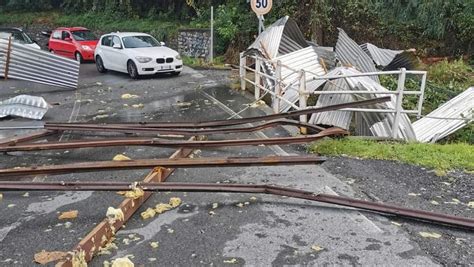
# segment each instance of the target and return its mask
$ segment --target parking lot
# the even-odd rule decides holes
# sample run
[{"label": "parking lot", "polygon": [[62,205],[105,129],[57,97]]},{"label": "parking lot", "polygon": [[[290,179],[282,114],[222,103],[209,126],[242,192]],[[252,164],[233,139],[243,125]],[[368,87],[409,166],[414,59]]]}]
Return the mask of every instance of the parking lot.
[{"label": "parking lot", "polygon": [[[383,265],[389,262],[393,265],[433,265],[439,263],[410,238],[409,234],[388,218],[371,213],[361,213],[355,210],[280,197],[245,194],[173,193],[156,193],[140,208],[138,213],[177,195],[184,203],[178,208],[144,221],[137,213],[127,223],[125,228],[117,232],[115,243],[118,248],[94,258],[91,266],[101,266],[104,261],[129,255],[134,264],[170,266],[175,265],[221,265],[232,264],[257,266],[299,264]],[[186,67],[178,77],[164,75],[132,80],[125,74],[114,73],[98,74],[94,64],[82,64],[78,90],[73,91],[9,80],[0,82],[0,100],[20,94],[43,96],[52,106],[43,121],[82,122],[196,121],[228,118],[253,101],[247,93],[230,89],[229,71],[195,70]],[[105,216],[107,208],[117,206],[124,198],[114,193],[94,192],[42,193],[4,192],[0,207],[0,264],[31,265],[34,254],[41,251],[69,251]],[[352,187],[329,173],[320,166],[284,166],[274,167],[179,169],[167,181],[223,183],[264,183],[286,185],[306,190],[351,196],[358,196]],[[123,154],[133,159],[166,158],[173,154],[173,149],[146,147],[116,147],[98,149],[86,148],[68,151],[59,150],[50,152],[14,152],[1,156],[0,168],[38,165],[110,160],[117,154]],[[237,147],[197,151],[195,156],[251,156],[305,154],[304,146],[275,146]],[[30,177],[25,179],[39,181],[140,181],[150,170],[121,171]],[[58,219],[58,212],[78,210],[80,215],[75,219],[66,221]],[[244,117],[266,114],[265,107],[249,108],[240,115]],[[260,136],[286,136],[292,134],[281,128],[261,132]],[[66,141],[76,136],[65,132],[47,139]],[[10,130],[0,131],[0,139],[19,132]],[[232,138],[248,138],[253,134],[232,134]],[[138,98],[122,99],[123,94],[135,94]],[[23,120],[2,120],[5,125]],[[150,247],[150,242],[159,242],[158,248]]]}]

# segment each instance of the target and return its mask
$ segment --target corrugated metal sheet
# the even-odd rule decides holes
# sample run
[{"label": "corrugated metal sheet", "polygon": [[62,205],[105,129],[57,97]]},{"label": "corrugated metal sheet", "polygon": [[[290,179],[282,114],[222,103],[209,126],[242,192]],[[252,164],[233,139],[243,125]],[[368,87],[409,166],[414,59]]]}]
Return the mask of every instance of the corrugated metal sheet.
[{"label": "corrugated metal sheet", "polygon": [[[394,115],[390,113],[379,113],[357,112],[356,119],[356,132],[361,133],[366,136],[370,135],[382,137],[390,137]],[[349,90],[375,92],[383,92],[388,90],[373,80],[367,77],[350,77],[342,79],[336,79],[331,83],[327,83],[323,89],[327,91]],[[342,111],[331,111],[312,116],[310,122],[316,124],[332,125],[347,129],[349,128],[352,118],[352,112]],[[316,104],[317,107],[368,99],[383,96],[375,94],[332,94],[330,95],[320,95]],[[397,138],[402,138],[408,140],[415,140],[415,134],[411,126],[411,123],[407,115],[402,114],[400,121],[400,125]],[[354,68],[340,67],[333,70],[330,75],[358,74],[362,73]],[[378,109],[394,109],[395,105],[395,97],[392,96],[391,102],[368,106],[365,108]]]},{"label": "corrugated metal sheet", "polygon": [[[298,83],[299,74],[294,72],[293,70],[302,70],[306,71],[306,81],[312,81],[313,77],[326,75],[325,71],[319,62],[319,58],[314,47],[310,46],[285,55],[280,56],[274,59],[281,61],[282,67],[282,71],[281,71],[283,82],[283,86],[289,85],[296,80],[296,85],[288,87],[283,95],[283,97],[293,103],[297,102],[299,98],[298,89]],[[291,106],[287,102],[282,102],[280,107],[283,112],[288,110]],[[307,88],[307,90],[311,90],[313,88]]]},{"label": "corrugated metal sheet", "polygon": [[[343,65],[350,66],[354,67],[362,72],[376,72],[377,70],[372,60],[364,51],[361,47],[346,34],[344,30],[338,28],[339,34],[335,49],[336,55]],[[377,76],[370,76],[370,78],[379,83],[379,80]]]},{"label": "corrugated metal sheet", "polygon": [[[77,88],[79,73],[79,69],[80,65],[77,61],[69,59],[40,50],[25,46],[18,43],[12,42],[9,67],[8,78],[17,79],[43,84],[61,87],[72,88]],[[0,77],[3,77],[5,73],[6,59],[8,44],[8,39],[0,39]]]},{"label": "corrugated metal sheet", "polygon": [[[264,30],[248,48],[246,52],[259,51],[263,55],[267,56],[272,59],[278,56],[282,55],[307,47],[308,45],[304,37],[296,23],[287,16],[281,18]],[[261,48],[263,44],[264,49]]]},{"label": "corrugated metal sheet", "polygon": [[[392,124],[394,120],[394,114],[390,113],[377,113],[361,112],[362,117],[370,127],[370,130],[374,136],[383,137],[390,137],[391,135]],[[372,92],[383,92],[390,91],[369,77],[351,77],[345,79],[352,90],[358,90]],[[406,114],[401,114],[399,129],[396,138],[408,140],[415,140],[415,135],[410,120]],[[385,109],[395,109],[396,98],[392,94],[392,100],[393,101],[366,107],[368,108]],[[360,95],[354,94],[355,100],[363,100],[377,97],[382,95],[373,94],[367,95],[368,94]],[[342,69],[342,74],[355,74],[362,73],[357,70],[352,68],[346,68]]]},{"label": "corrugated metal sheet", "polygon": [[[353,112],[347,111],[338,111],[336,112],[333,111],[329,112],[325,112],[312,114],[310,118],[309,123],[321,125],[330,125],[339,127],[348,130],[352,119]],[[319,96],[315,107],[320,107],[337,104],[346,103],[354,101],[354,97],[352,95],[348,94],[337,95],[333,94],[324,94]],[[349,91],[350,88],[344,78],[339,79],[331,80],[326,83],[322,91]]]},{"label": "corrugated metal sheet", "polygon": [[421,142],[434,142],[451,134],[465,126],[468,122],[464,120],[437,119],[428,117],[457,118],[467,118],[472,122],[474,118],[474,87],[467,88],[467,90],[455,97],[427,115],[427,117],[416,121],[413,124],[413,128],[416,134],[417,140]]},{"label": "corrugated metal sheet", "polygon": [[19,95],[15,97],[1,102],[0,103],[0,118],[8,116],[17,116],[26,118],[39,120],[43,118],[43,117],[50,107],[50,105],[41,97],[26,95]]},{"label": "corrugated metal sheet", "polygon": [[396,50],[386,49],[380,48],[370,43],[365,43],[359,46],[362,48],[362,49],[368,56],[372,58],[376,65],[384,67],[390,64],[397,55],[403,52],[403,50]]}]

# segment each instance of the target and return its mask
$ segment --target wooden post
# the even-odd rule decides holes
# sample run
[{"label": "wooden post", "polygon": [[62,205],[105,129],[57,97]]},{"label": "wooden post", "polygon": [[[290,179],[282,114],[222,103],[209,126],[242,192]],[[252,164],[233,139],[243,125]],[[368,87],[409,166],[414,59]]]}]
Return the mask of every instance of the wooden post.
[{"label": "wooden post", "polygon": [[[306,109],[307,107],[307,101],[306,82],[305,71],[301,69],[300,73],[299,88],[299,104],[300,110]],[[304,123],[308,123],[308,118],[306,114],[304,115],[300,115],[300,122]],[[305,127],[301,127],[300,129],[300,133],[303,134],[307,134],[307,128]]]},{"label": "wooden post", "polygon": [[10,35],[9,40],[6,53],[6,59],[5,66],[4,79],[6,80],[8,79],[9,67],[11,55],[12,39],[12,35],[11,37]]}]

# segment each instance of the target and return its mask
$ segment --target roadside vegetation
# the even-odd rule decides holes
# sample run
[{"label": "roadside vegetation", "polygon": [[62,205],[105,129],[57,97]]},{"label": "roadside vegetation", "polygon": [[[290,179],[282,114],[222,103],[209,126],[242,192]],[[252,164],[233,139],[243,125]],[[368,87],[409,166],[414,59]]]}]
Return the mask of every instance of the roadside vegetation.
[{"label": "roadside vegetation", "polygon": [[353,138],[331,139],[328,138],[314,143],[308,148],[311,152],[329,156],[342,156],[357,157],[367,159],[392,160],[434,169],[437,175],[445,175],[447,171],[454,170],[461,170],[469,172],[474,172],[474,146],[465,143],[445,144],[406,143],[373,141]]}]

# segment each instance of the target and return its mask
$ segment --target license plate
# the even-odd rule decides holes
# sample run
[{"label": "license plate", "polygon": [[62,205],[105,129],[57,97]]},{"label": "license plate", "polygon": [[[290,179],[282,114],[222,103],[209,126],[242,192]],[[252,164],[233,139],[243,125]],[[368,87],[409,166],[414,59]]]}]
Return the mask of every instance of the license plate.
[{"label": "license plate", "polygon": [[161,66],[161,70],[170,70],[171,68],[171,66],[169,65],[165,65],[167,66]]}]

